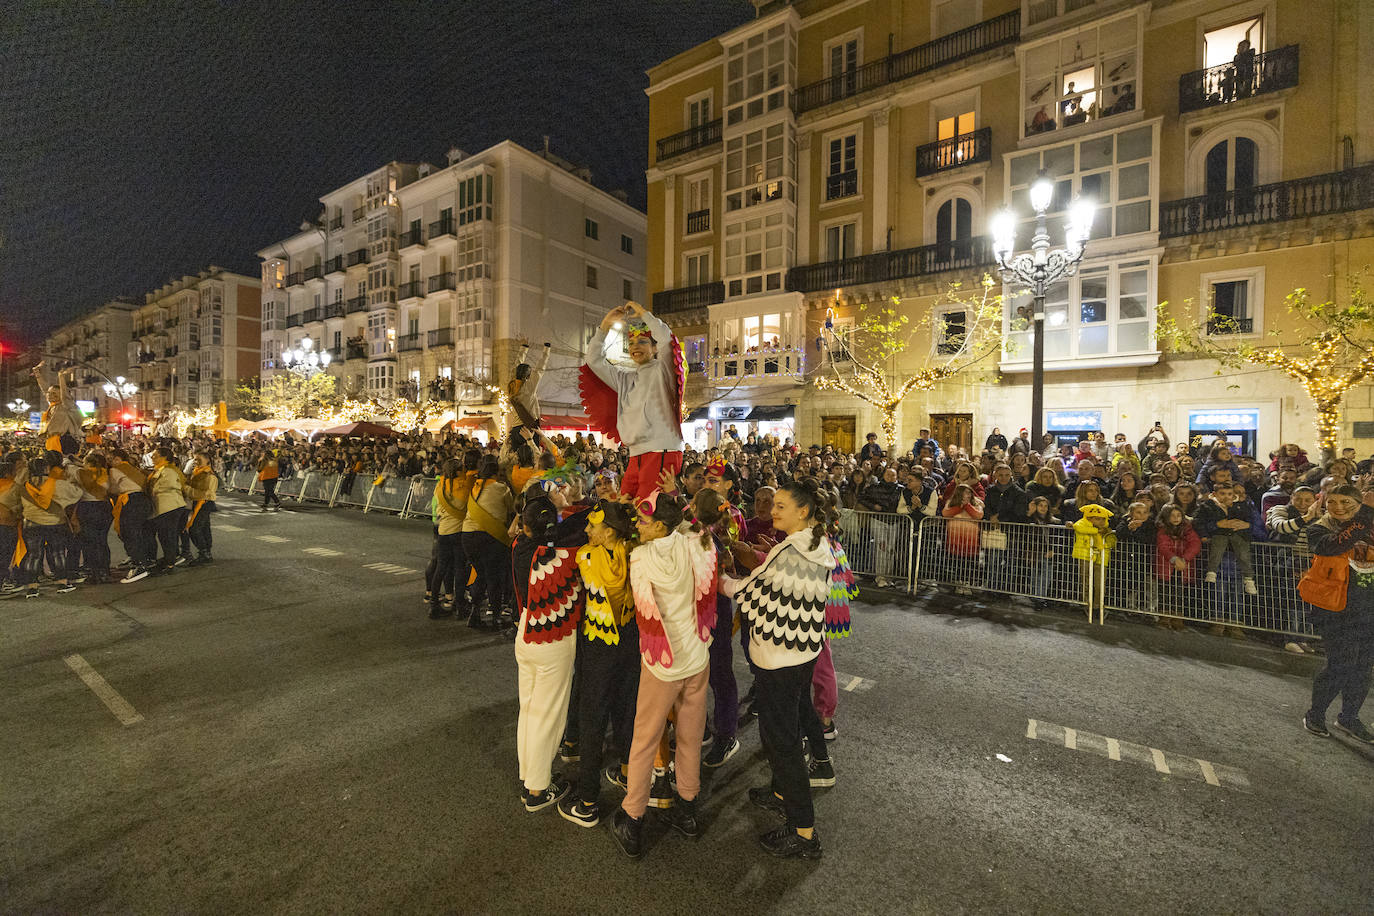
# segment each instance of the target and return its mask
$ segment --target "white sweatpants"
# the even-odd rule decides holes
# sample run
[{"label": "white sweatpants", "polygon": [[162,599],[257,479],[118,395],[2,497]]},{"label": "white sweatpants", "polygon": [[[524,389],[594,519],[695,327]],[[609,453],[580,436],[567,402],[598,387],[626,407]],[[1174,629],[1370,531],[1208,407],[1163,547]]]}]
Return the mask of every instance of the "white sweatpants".
[{"label": "white sweatpants", "polygon": [[552,764],[565,728],[573,674],[576,646],[575,633],[551,644],[531,645],[523,640],[525,621],[523,614],[515,642],[515,653],[518,669],[519,712],[517,730],[517,749],[520,778],[526,790],[532,793],[542,792],[550,786],[552,773]]}]

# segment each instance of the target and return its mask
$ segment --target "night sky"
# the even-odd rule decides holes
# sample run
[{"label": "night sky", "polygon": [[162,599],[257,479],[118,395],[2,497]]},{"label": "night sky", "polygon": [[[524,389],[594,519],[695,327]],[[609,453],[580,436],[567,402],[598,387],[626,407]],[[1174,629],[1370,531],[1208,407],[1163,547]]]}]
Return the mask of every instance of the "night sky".
[{"label": "night sky", "polygon": [[258,276],[257,250],[292,233],[319,210],[318,196],[393,159],[441,164],[450,145],[475,153],[506,138],[537,150],[548,133],[554,153],[590,168],[599,188],[623,188],[642,210],[647,141],[646,68],[753,18],[749,0],[524,0],[415,3],[263,2],[259,3],[12,2],[0,14],[0,332],[4,343],[37,342],[47,331],[119,294],[136,296],[211,263]]}]

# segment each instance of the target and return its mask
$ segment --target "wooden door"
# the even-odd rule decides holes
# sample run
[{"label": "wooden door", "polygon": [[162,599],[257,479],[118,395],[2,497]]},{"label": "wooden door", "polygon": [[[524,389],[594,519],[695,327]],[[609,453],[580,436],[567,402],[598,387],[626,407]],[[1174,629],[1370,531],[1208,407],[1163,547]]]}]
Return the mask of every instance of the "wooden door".
[{"label": "wooden door", "polygon": [[836,452],[843,454],[851,454],[855,452],[856,427],[856,418],[852,416],[822,416],[822,445],[831,445]]},{"label": "wooden door", "polygon": [[951,446],[957,446],[972,454],[976,454],[973,449],[973,416],[969,413],[952,414],[930,414],[930,428],[933,436],[940,443],[941,447],[947,449]]}]

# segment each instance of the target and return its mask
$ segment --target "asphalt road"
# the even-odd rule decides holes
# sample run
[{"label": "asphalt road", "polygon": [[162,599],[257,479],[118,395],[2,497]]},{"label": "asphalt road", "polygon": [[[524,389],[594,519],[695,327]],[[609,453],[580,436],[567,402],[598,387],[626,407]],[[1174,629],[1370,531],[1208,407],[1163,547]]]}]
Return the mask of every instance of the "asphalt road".
[{"label": "asphalt road", "polygon": [[[569,913],[1336,913],[1373,912],[1374,753],[1346,742],[1311,738],[1298,725],[1314,663],[1261,646],[1110,621],[1100,628],[1078,619],[936,597],[856,605],[853,637],[833,645],[841,686],[835,788],[818,792],[817,816],[826,856],[819,864],[771,860],[754,841],[776,822],[747,804],[746,789],[767,779],[754,726],[742,731],[743,751],[708,779],[702,838],[690,842],[651,822],[645,860],[625,860],[605,827],[579,829],[550,810],[530,816],[517,802],[515,665],[509,641],[427,616],[420,600],[428,525],[345,510],[304,509],[270,514],[217,514],[216,565],[141,582],[0,602],[0,911],[11,913],[350,913],[354,912]],[[97,694],[108,683],[117,716]]]}]

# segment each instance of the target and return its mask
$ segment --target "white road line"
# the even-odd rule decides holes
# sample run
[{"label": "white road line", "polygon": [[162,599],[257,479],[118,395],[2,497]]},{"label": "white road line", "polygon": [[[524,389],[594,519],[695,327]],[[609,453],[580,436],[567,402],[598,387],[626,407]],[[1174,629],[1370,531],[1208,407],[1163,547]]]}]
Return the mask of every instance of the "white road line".
[{"label": "white road line", "polygon": [[856,689],[863,680],[860,676],[853,676],[843,689],[850,692]]},{"label": "white road line", "polygon": [[1211,763],[1201,759],[1196,759],[1205,780],[1209,785],[1220,786],[1219,780]]},{"label": "white road line", "polygon": [[1120,761],[1120,744],[1118,739],[1108,737],[1106,740],[1107,746],[1108,758],[1114,761]]},{"label": "white road line", "polygon": [[1171,772],[1164,754],[1161,750],[1152,747],[1149,748],[1154,764],[1156,771],[1162,774],[1170,774]]},{"label": "white road line", "polygon": [[329,548],[316,547],[314,548],[306,548],[303,552],[323,557],[334,557],[343,555],[343,552],[334,550]]},{"label": "white road line", "polygon": [[1064,730],[1064,746],[1069,749],[1077,749],[1077,730],[1065,726]]},{"label": "white road line", "polygon": [[269,543],[287,543],[291,539],[272,535],[260,535],[255,537],[255,539]]},{"label": "white road line", "polygon": [[95,671],[81,655],[73,654],[63,659],[66,664],[96,695],[119,721],[125,726],[133,725],[144,720],[143,716],[136,711],[99,673]]},{"label": "white road line", "polygon": [[245,530],[241,527],[233,525],[220,523],[213,526],[216,530],[228,532],[240,532]]},{"label": "white road line", "polygon": [[1028,722],[1026,737],[1033,740],[1037,738],[1037,721],[1034,719],[1029,719]]}]

